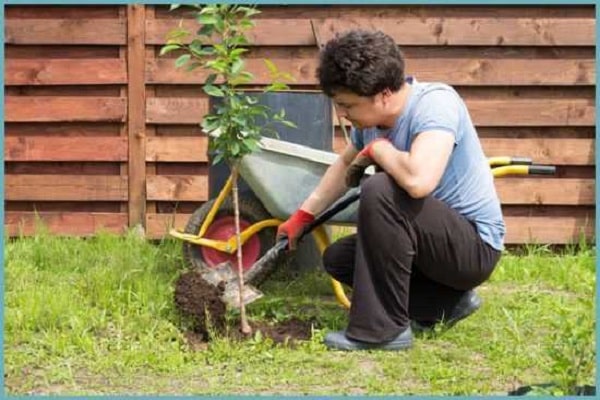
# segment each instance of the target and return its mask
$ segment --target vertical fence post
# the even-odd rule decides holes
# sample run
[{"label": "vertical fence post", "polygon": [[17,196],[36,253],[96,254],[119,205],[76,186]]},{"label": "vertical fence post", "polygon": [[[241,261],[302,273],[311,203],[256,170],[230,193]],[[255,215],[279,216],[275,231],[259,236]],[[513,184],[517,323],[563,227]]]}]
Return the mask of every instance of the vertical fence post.
[{"label": "vertical fence post", "polygon": [[128,81],[128,115],[127,119],[128,127],[129,152],[128,165],[129,193],[128,206],[129,226],[144,228],[145,224],[145,208],[146,200],[145,196],[146,172],[145,156],[146,146],[145,121],[146,117],[145,110],[145,5],[141,4],[127,5],[127,59]]}]

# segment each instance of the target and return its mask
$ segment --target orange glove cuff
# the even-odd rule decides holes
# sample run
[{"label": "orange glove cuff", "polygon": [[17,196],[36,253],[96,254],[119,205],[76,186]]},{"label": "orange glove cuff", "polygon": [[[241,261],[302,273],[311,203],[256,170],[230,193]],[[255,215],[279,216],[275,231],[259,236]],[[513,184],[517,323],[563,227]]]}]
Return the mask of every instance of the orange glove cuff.
[{"label": "orange glove cuff", "polygon": [[280,225],[279,226],[277,232],[277,236],[287,236],[291,242],[295,242],[301,234],[304,227],[314,221],[315,218],[313,214],[300,209],[298,209],[295,213],[291,215],[289,219]]}]

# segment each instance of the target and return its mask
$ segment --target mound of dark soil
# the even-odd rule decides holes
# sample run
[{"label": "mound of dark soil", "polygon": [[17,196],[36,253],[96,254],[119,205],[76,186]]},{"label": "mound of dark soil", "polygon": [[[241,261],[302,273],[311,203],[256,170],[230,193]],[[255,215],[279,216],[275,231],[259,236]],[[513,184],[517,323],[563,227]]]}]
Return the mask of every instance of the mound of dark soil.
[{"label": "mound of dark soil", "polygon": [[[198,271],[192,270],[182,273],[176,282],[175,291],[175,303],[179,311],[193,320],[193,331],[185,334],[193,348],[203,348],[198,344],[210,341],[210,331],[220,335],[226,335],[234,339],[248,339],[239,332],[239,327],[231,327],[227,330],[225,317],[226,305],[220,298],[224,290],[224,282],[216,287],[204,280]],[[292,343],[296,341],[311,339],[311,322],[297,319],[291,319],[272,324],[260,321],[250,321],[253,332],[260,331],[264,337],[270,338],[276,343]]]},{"label": "mound of dark soil", "polygon": [[175,284],[175,303],[179,311],[192,318],[194,326],[194,332],[202,336],[205,340],[209,340],[209,328],[216,333],[223,333],[225,329],[225,322],[226,304],[219,298],[224,291],[224,281],[217,287],[213,286],[203,279],[200,272],[193,270],[182,273]]}]

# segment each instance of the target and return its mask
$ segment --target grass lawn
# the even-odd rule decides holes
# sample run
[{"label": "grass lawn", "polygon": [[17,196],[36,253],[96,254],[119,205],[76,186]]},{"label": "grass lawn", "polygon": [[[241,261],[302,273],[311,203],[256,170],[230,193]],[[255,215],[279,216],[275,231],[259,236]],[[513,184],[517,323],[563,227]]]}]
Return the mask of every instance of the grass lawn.
[{"label": "grass lawn", "polygon": [[[506,252],[491,280],[477,290],[485,302],[479,312],[447,331],[416,338],[414,348],[405,352],[328,352],[320,342],[327,331],[341,329],[346,325],[346,311],[336,303],[326,274],[316,270],[293,277],[289,271],[280,271],[262,286],[265,297],[248,306],[249,316],[256,321],[279,323],[294,318],[312,322],[311,339],[294,343],[277,343],[257,332],[251,340],[237,341],[221,337],[201,346],[186,340],[190,322],[176,311],[173,300],[174,283],[185,267],[181,258],[180,243],[168,240],[155,245],[131,236],[99,235],[93,239],[60,238],[41,233],[34,237],[14,240],[5,243],[4,352],[5,389],[7,394],[50,394],[73,395],[107,394],[184,395],[215,394],[375,395],[504,394],[522,385],[556,382],[555,395],[571,385],[595,385],[595,250],[584,246],[557,254],[537,245],[518,255]],[[230,311],[233,326],[237,316]]]}]

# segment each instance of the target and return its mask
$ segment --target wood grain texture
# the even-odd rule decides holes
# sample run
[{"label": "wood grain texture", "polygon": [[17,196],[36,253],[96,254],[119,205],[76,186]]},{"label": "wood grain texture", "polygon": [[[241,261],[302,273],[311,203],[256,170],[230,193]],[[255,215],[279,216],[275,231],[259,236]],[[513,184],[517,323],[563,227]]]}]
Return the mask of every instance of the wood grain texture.
[{"label": "wood grain texture", "polygon": [[479,18],[458,18],[454,17],[444,18],[410,18],[392,19],[384,18],[356,18],[312,20],[315,28],[324,43],[334,37],[336,33],[343,32],[352,29],[379,29],[392,36],[399,45],[438,45],[501,46],[593,46],[595,39],[595,21],[590,18]]},{"label": "wood grain texture", "polygon": [[146,91],[144,71],[144,62],[146,50],[144,45],[145,39],[145,5],[127,5],[128,37],[127,56],[128,62],[127,66],[129,79],[127,88],[128,94],[127,134],[129,146],[128,179],[129,188],[128,211],[130,226],[143,225],[146,211],[145,184],[146,178],[146,163],[145,159],[146,147],[146,136],[145,129],[146,109],[145,105]]},{"label": "wood grain texture", "polygon": [[28,45],[33,44],[67,44],[122,45],[126,44],[127,29],[125,20],[116,19],[6,19],[5,24],[5,43],[10,44]]},{"label": "wood grain texture", "polygon": [[[593,126],[595,122],[595,107],[593,99],[494,99],[488,100],[467,98],[465,101],[472,119],[477,126],[583,126]],[[157,124],[197,124],[208,111],[208,98],[199,93],[197,98],[156,97],[147,99],[147,122]],[[335,125],[339,124],[337,117],[333,116]]]},{"label": "wood grain texture", "polygon": [[563,179],[551,178],[544,178],[532,176],[507,179],[497,178],[495,181],[495,186],[499,197],[503,205],[521,204],[540,205],[586,205],[591,206],[595,204],[595,183],[593,179],[581,179],[567,178]]},{"label": "wood grain texture", "polygon": [[108,121],[124,122],[127,114],[127,99],[115,97],[80,97],[76,96],[66,97],[36,96],[6,96],[5,101],[5,122],[49,122],[62,121],[66,122],[79,121],[91,121],[95,122]]},{"label": "wood grain texture", "polygon": [[101,58],[97,59],[49,59],[5,59],[5,84],[9,86],[14,85],[81,85],[85,84],[94,85],[127,83],[127,73],[125,60]]},{"label": "wood grain texture", "polygon": [[[248,35],[252,46],[317,46],[312,30],[312,25],[323,43],[332,38],[338,33],[351,29],[379,29],[393,37],[399,45],[434,45],[505,46],[593,46],[595,42],[595,24],[593,18],[492,18],[429,17],[423,18],[415,16],[400,18],[367,18],[321,19],[299,18],[283,20],[279,19],[258,19],[255,27]],[[161,45],[166,43],[168,32],[177,26],[178,21],[166,20],[147,20],[147,44]],[[188,18],[183,20],[183,27],[194,33],[200,26],[195,21]]]},{"label": "wood grain texture", "polygon": [[128,201],[128,184],[126,176],[78,175],[6,175],[5,180],[5,200],[10,201]]},{"label": "wood grain texture", "polygon": [[206,136],[190,137],[147,137],[146,154],[146,162],[204,162],[208,161],[207,151],[208,147],[208,140]]},{"label": "wood grain texture", "polygon": [[208,200],[208,176],[169,175],[148,176],[146,190],[148,200],[163,201],[204,201]]},{"label": "wood grain texture", "polygon": [[5,137],[4,148],[5,161],[54,161],[58,162],[67,161],[83,161],[87,162],[106,161],[127,161],[128,139],[123,137],[55,137],[39,136],[35,137],[19,136]]},{"label": "wood grain texture", "polygon": [[[512,139],[494,138],[482,138],[481,142],[486,156],[491,157],[499,156],[530,157],[536,164],[569,165],[595,165],[595,139],[569,139],[535,138]],[[199,136],[195,137],[162,137],[148,138],[148,144],[146,157],[147,161],[196,162],[204,162],[208,160],[206,155],[208,142],[206,136]],[[334,137],[334,150],[338,151],[345,146],[345,139],[341,137]]]},{"label": "wood grain texture", "polygon": [[8,211],[5,215],[5,228],[10,236],[30,236],[35,234],[40,223],[44,225],[52,234],[59,235],[91,236],[101,231],[109,232],[117,234],[122,234],[126,232],[127,228],[127,214],[123,213],[55,212],[41,212],[37,213],[31,212]]},{"label": "wood grain texture", "polygon": [[[593,85],[595,81],[595,64],[593,59],[502,59],[471,57],[462,59],[450,58],[406,59],[407,74],[417,74],[419,81],[437,81],[443,77],[445,83],[452,85],[468,85],[489,86],[520,85],[524,86],[535,85],[554,86]],[[188,71],[184,68],[175,68],[173,58],[163,58],[147,62],[146,69],[149,84],[202,84],[209,74],[205,70],[199,69]],[[316,53],[314,58],[299,58],[290,52],[286,55],[275,53],[270,59],[282,71],[290,73],[295,79],[289,83],[290,87],[297,85],[318,85],[316,70],[318,63]],[[263,59],[247,58],[246,62],[247,70],[255,76],[251,84],[266,85],[272,81]]]}]

